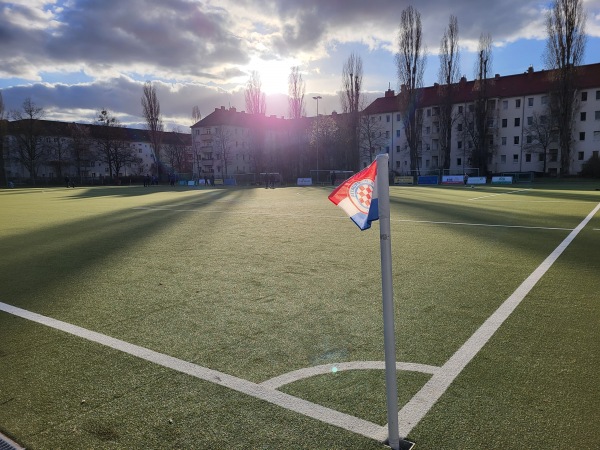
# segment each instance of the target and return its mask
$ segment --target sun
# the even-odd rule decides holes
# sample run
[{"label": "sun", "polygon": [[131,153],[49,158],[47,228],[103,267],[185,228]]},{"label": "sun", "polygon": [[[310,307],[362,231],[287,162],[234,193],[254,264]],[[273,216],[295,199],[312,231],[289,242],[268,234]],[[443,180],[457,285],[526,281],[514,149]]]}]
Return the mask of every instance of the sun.
[{"label": "sun", "polygon": [[288,94],[288,78],[291,72],[291,68],[295,65],[293,60],[289,59],[279,60],[259,61],[253,65],[254,69],[260,74],[261,85],[262,92],[268,95],[277,94]]}]

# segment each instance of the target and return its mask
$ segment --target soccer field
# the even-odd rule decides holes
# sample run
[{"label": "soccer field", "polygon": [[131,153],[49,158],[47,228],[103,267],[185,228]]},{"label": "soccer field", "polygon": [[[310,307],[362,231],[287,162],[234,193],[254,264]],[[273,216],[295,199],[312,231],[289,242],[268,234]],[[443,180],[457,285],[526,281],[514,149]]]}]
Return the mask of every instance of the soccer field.
[{"label": "soccer field", "polygon": [[[387,432],[378,222],[362,233],[328,198],[329,187],[264,188],[112,187],[0,190],[0,432],[29,449],[233,448],[382,449]],[[400,433],[422,449],[495,449],[598,448],[600,415],[600,365],[598,330],[600,319],[600,183],[563,183],[476,187],[390,187]]]}]

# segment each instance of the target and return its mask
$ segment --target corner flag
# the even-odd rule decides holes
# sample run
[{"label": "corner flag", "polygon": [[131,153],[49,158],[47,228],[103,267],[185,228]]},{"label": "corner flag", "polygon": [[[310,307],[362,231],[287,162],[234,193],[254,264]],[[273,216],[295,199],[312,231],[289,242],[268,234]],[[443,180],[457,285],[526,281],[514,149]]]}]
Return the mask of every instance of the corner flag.
[{"label": "corner flag", "polygon": [[[388,445],[394,450],[402,448],[411,448],[406,446],[410,442],[400,439],[399,432],[398,404],[394,320],[392,269],[389,186],[388,171],[389,155],[385,153],[379,155],[369,166],[345,181],[328,196],[330,200],[345,211],[361,230],[369,229],[373,220],[380,220],[380,239],[384,336],[386,395],[388,427]],[[378,163],[381,170],[381,177],[377,174]]]},{"label": "corner flag", "polygon": [[371,221],[379,219],[379,214],[377,188],[377,159],[366,168],[351,177],[338,186],[328,197],[330,201],[344,210],[362,231],[371,227]]}]

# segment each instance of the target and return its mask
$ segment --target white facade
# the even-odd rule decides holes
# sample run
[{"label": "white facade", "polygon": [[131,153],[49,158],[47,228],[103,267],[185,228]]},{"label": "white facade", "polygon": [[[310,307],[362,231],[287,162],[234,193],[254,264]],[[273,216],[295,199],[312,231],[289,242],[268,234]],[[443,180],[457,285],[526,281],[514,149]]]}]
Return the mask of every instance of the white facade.
[{"label": "white facade", "polygon": [[[488,160],[488,171],[494,173],[537,172],[553,175],[560,172],[560,151],[557,141],[550,144],[548,154],[544,155],[541,149],[534,149],[531,142],[535,140],[528,129],[536,118],[547,114],[548,92],[534,92],[540,90],[532,79],[532,93],[527,93],[527,76],[533,76],[533,71],[522,75],[506,77],[496,77],[495,81],[509,86],[512,81],[522,91],[518,95],[488,96],[488,145],[491,150],[491,156]],[[570,174],[575,175],[581,172],[583,163],[600,151],[600,64],[588,66],[592,86],[585,86],[577,91],[577,108],[572,131],[573,143],[570,167]],[[402,174],[410,174],[410,158],[399,103],[393,91],[388,91],[385,97],[378,99],[365,109],[365,114],[372,116],[379,125],[385,143],[375,152],[388,152],[390,156],[390,169]],[[419,173],[442,173],[443,154],[441,156],[439,106],[431,103],[421,108],[423,120],[418,168]],[[468,122],[465,118],[474,107],[472,100],[453,103],[453,120],[449,174],[462,174],[471,167],[470,157],[474,144],[466,130]],[[360,165],[365,166],[369,161],[363,160]],[[436,87],[425,88],[432,90]]]}]

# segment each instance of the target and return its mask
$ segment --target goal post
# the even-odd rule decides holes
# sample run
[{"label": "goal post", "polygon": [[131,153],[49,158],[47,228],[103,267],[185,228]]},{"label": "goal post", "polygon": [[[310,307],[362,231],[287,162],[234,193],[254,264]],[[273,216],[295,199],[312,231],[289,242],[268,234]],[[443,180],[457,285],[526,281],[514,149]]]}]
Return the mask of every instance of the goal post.
[{"label": "goal post", "polygon": [[338,185],[354,174],[354,171],[341,170],[333,169],[331,170],[310,170],[310,175],[313,181],[313,185],[320,185],[333,184]]}]

